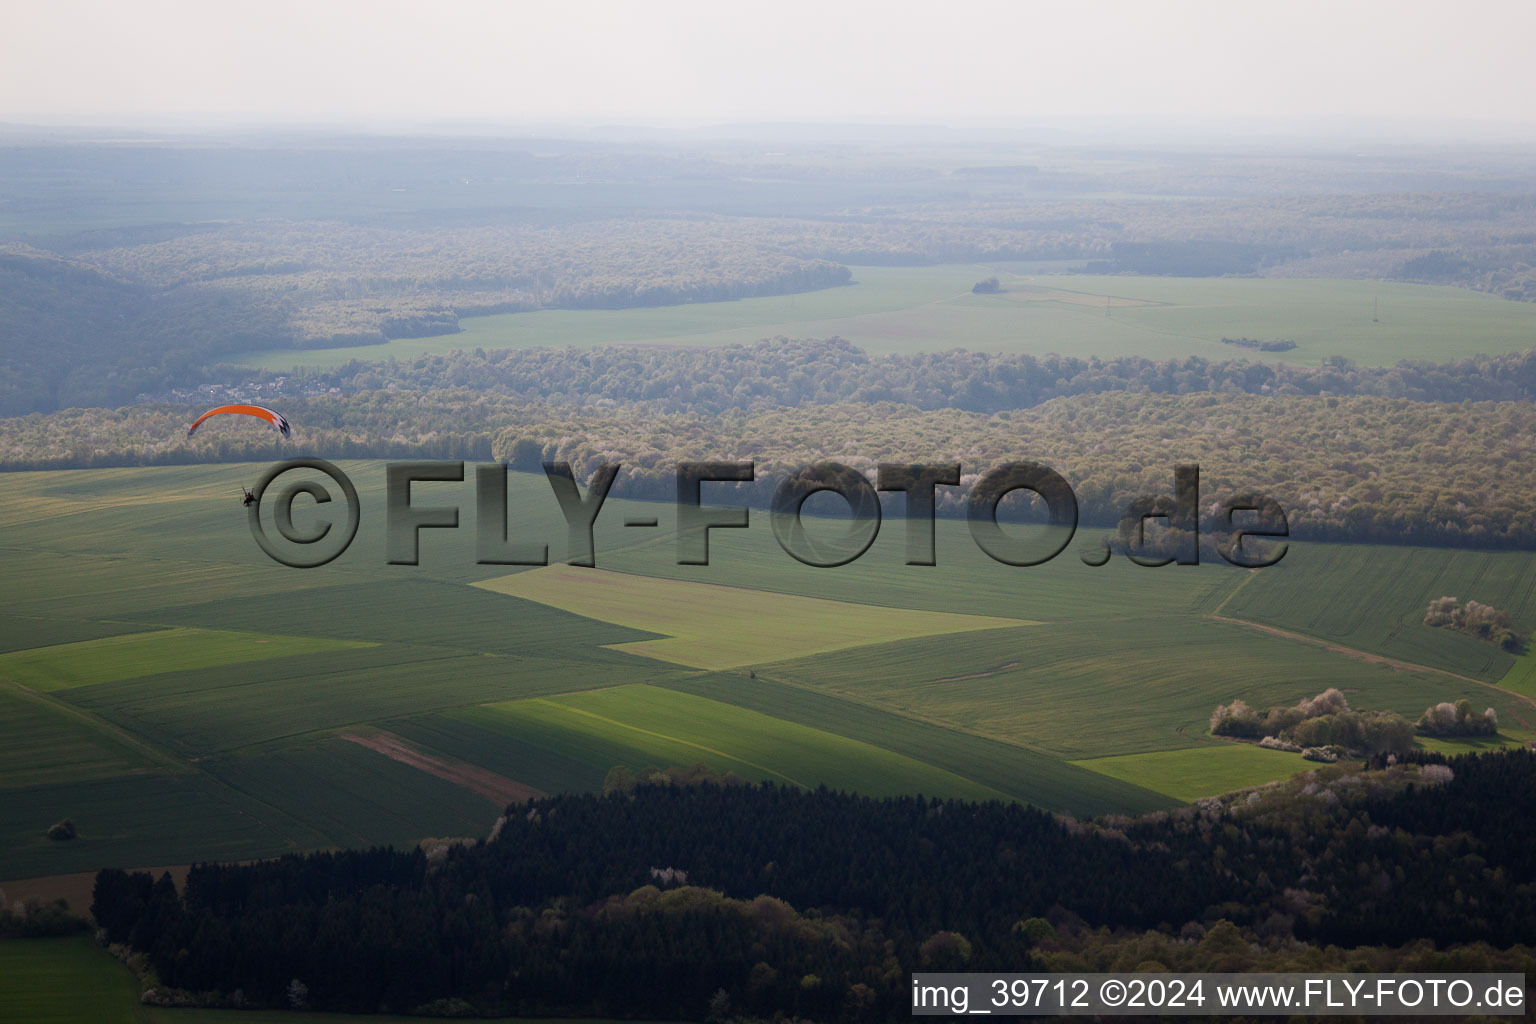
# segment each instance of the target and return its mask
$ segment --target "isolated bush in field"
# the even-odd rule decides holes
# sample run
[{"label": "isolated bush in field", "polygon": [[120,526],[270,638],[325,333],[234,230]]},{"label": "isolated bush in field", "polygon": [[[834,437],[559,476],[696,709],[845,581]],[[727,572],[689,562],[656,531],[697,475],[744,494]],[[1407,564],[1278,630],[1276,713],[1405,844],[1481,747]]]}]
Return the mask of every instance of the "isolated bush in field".
[{"label": "isolated bush in field", "polygon": [[1454,703],[1444,702],[1427,708],[1415,725],[1415,731],[1421,735],[1442,737],[1453,736],[1497,736],[1497,712],[1492,708],[1487,708],[1480,714],[1474,712],[1469,700],[1464,698]]},{"label": "isolated bush in field", "polygon": [[1469,599],[1465,607],[1462,631],[1497,644],[1506,650],[1517,651],[1524,646],[1525,638],[1516,631],[1512,620],[1507,613]]},{"label": "isolated bush in field", "polygon": [[1424,625],[1434,627],[1442,627],[1452,623],[1459,608],[1459,600],[1453,596],[1445,596],[1431,602],[1424,618]]},{"label": "isolated bush in field", "polygon": [[1241,348],[1270,352],[1290,351],[1298,346],[1293,339],[1262,340],[1243,337],[1239,338],[1222,337],[1221,343]]},{"label": "isolated bush in field", "polygon": [[76,839],[78,834],[75,825],[71,819],[66,818],[50,827],[47,832],[47,836],[50,840],[59,841],[64,841]]},{"label": "isolated bush in field", "polygon": [[1517,630],[1509,613],[1470,599],[1462,606],[1456,597],[1442,597],[1430,603],[1423,624],[1433,627],[1446,627],[1496,644],[1508,651],[1517,652],[1525,648],[1528,638]]}]

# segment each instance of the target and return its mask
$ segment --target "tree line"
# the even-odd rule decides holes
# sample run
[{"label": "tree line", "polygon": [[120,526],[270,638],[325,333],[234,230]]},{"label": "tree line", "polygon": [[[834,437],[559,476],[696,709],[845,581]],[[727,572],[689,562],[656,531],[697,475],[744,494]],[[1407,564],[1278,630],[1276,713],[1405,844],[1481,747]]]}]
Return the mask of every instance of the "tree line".
[{"label": "tree line", "polygon": [[1224,528],[1218,507],[1230,497],[1260,492],[1281,503],[1293,537],[1318,540],[1536,549],[1536,524],[1528,513],[1536,496],[1536,406],[1529,402],[1441,403],[1370,397],[1247,396],[1216,393],[1165,394],[1117,392],[1056,398],[1032,408],[986,415],[953,409],[924,410],[893,403],[815,405],[710,414],[657,412],[649,403],[576,406],[457,390],[375,391],[287,400],[280,405],[296,431],[290,443],[246,423],[208,423],[190,443],[184,430],[199,409],[166,404],[62,412],[0,420],[0,468],[33,469],[267,461],[308,453],[330,458],[435,458],[509,462],[515,469],[540,472],[540,462],[568,462],[583,482],[603,463],[621,463],[614,496],[646,500],[675,501],[678,462],[746,459],[756,463],[756,481],[739,487],[736,500],[767,508],[782,476],[822,460],[841,462],[874,480],[878,462],[961,464],[961,486],[937,488],[938,514],[963,517],[970,485],[985,471],[1019,459],[1044,463],[1068,479],[1084,525],[1115,527],[1138,497],[1172,493],[1175,465],[1199,463],[1202,529],[1208,535]]},{"label": "tree line", "polygon": [[[1245,394],[1265,397],[1362,395],[1442,402],[1531,400],[1536,397],[1536,350],[1443,363],[1404,360],[1391,367],[1366,367],[1335,357],[1316,367],[1240,360],[1113,358],[984,353],[958,349],[935,353],[871,355],[845,339],[779,339],[711,348],[651,349],[633,346],[458,351],[374,364],[355,362],[337,370],[302,373],[301,378],[346,391],[400,388],[416,390],[457,387],[565,404],[646,403],[660,411],[707,413],[854,402],[892,402],[924,409],[952,409],[990,413],[1030,408],[1055,398],[1113,392],[1140,394]],[[226,369],[216,377],[272,380],[276,375]]]},{"label": "tree line", "polygon": [[1413,725],[1395,712],[1352,709],[1345,695],[1334,687],[1317,696],[1303,700],[1293,707],[1273,706],[1261,713],[1240,699],[1214,708],[1209,728],[1213,735],[1255,740],[1265,747],[1303,753],[1309,759],[1332,763],[1342,757],[1410,753],[1415,747],[1415,734],[1434,737],[1497,735],[1497,716],[1493,708],[1475,714],[1468,699],[1432,705]]}]

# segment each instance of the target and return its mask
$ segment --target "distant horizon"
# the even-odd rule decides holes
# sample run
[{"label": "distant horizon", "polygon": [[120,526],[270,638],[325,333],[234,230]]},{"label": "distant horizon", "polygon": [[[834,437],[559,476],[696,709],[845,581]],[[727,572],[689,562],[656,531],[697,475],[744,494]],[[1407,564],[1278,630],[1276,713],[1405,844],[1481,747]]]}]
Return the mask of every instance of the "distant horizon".
[{"label": "distant horizon", "polygon": [[1085,0],[1069,5],[1013,0],[975,0],[961,9],[868,0],[783,0],[769,11],[738,10],[699,0],[659,0],[649,5],[593,0],[578,18],[557,9],[479,0],[445,0],[437,4],[351,0],[268,0],[259,4],[206,5],[185,0],[141,0],[129,6],[90,0],[59,0],[14,12],[0,46],[0,120],[47,124],[314,124],[383,126],[577,124],[680,126],[690,125],[1094,121],[1265,125],[1377,121],[1436,127],[1425,136],[1536,128],[1530,102],[1536,79],[1525,41],[1536,36],[1536,5],[1508,0],[1467,0],[1453,8],[1435,0],[1299,0],[1283,6],[1236,5],[1209,0],[1174,0],[1153,6],[1128,0]]},{"label": "distant horizon", "polygon": [[0,111],[0,144],[7,134],[33,133],[75,135],[96,132],[121,133],[116,139],[77,139],[82,142],[154,143],[156,134],[172,136],[167,141],[260,134],[385,140],[419,138],[511,140],[521,137],[619,142],[712,142],[763,140],[791,142],[853,142],[952,145],[980,142],[1072,146],[1077,145],[1275,147],[1302,146],[1436,146],[1460,143],[1501,147],[1536,147],[1536,120],[1446,119],[1351,115],[1258,118],[1225,116],[1149,115],[974,117],[940,120],[883,116],[724,118],[703,119],[606,116],[509,118],[501,120],[444,118],[394,121],[368,117],[296,117],[280,114],[39,114]]}]

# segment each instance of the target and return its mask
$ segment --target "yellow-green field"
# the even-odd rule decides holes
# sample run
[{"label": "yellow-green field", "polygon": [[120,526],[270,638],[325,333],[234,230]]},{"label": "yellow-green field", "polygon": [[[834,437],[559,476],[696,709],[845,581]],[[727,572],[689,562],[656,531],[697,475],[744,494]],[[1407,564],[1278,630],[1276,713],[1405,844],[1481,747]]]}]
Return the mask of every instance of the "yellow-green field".
[{"label": "yellow-green field", "polygon": [[1281,779],[1318,766],[1297,754],[1263,748],[1251,744],[1228,743],[1183,749],[1074,761],[1076,765],[1118,779],[1130,781],[1183,801],[1191,801]]},{"label": "yellow-green field", "polygon": [[1030,620],[899,609],[715,585],[647,577],[565,565],[556,565],[476,583],[479,587],[636,629],[665,634],[665,638],[612,645],[619,650],[693,668],[723,669],[914,638],[1034,625]]}]

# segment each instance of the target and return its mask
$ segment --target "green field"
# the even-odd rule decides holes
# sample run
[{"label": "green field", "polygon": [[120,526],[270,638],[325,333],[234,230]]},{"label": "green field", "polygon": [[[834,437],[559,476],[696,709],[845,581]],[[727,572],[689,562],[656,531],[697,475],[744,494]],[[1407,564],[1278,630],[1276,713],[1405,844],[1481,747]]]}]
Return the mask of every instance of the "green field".
[{"label": "green field", "polygon": [[1421,737],[1417,744],[1423,749],[1446,754],[1450,756],[1496,750],[1527,745],[1531,740],[1530,733],[1505,729],[1500,735],[1491,737],[1470,737],[1448,738]]},{"label": "green field", "polygon": [[[958,347],[981,351],[1098,356],[1240,358],[1315,364],[1338,354],[1368,365],[1391,365],[1404,358],[1443,361],[1473,354],[1524,351],[1536,337],[1536,307],[1460,288],[1348,280],[1103,276],[1009,272],[1009,265],[964,264],[929,267],[854,267],[855,284],[803,294],[630,310],[555,310],[464,318],[460,334],[341,348],[250,352],[233,358],[240,364],[267,368],[336,367],[353,360],[376,361],[458,350],[623,344],[713,346],[775,337],[843,337],[873,353],[941,351]],[[1297,348],[1286,352],[1259,352],[1220,344],[1223,337],[1296,340]],[[971,285],[986,276],[998,276],[1006,290],[998,295],[972,295]]]},{"label": "green field", "polygon": [[1037,625],[1032,621],[892,608],[708,584],[669,580],[557,565],[480,582],[478,587],[665,636],[612,646],[628,653],[696,668],[724,669],[778,659],[786,650],[810,655],[913,638]]},{"label": "green field", "polygon": [[[1420,625],[1425,605],[1447,592],[1509,608],[1522,622],[1534,616],[1531,554],[1296,544],[1281,565],[1252,574],[1217,565],[1144,569],[1120,559],[1092,569],[1074,556],[1096,539],[1085,532],[1060,559],[1028,569],[1000,565],[977,550],[963,522],[939,522],[937,567],[905,566],[904,531],[894,522],[859,561],[834,569],[808,568],[782,552],[761,515],[745,530],[715,531],[709,566],[677,566],[673,507],[610,498],[595,529],[599,570],[558,565],[515,573],[474,563],[473,482],[427,486],[421,499],[463,507],[460,530],[423,532],[420,567],[385,564],[381,462],[346,463],[363,497],[362,527],[352,550],[320,570],[292,570],[268,561],[253,544],[237,494],[257,468],[247,465],[8,474],[0,478],[0,524],[11,583],[0,611],[0,880],[62,875],[107,865],[166,865],[488,831],[499,805],[433,765],[464,763],[540,792],[598,789],[610,767],[704,762],[748,776],[882,793],[913,791],[1017,799],[1081,815],[1163,809],[1213,786],[1249,784],[1278,762],[1242,764],[1204,734],[1216,702],[1288,703],[1338,685],[1355,705],[1417,716],[1427,705],[1464,696],[1495,709],[1514,736],[1528,735],[1535,720],[1525,663],[1462,635]],[[564,555],[565,524],[542,476],[511,474],[514,529]],[[415,764],[341,738],[382,728],[415,745],[428,761]],[[47,841],[46,828],[68,816],[81,832],[74,842]],[[658,517],[661,528],[639,535],[621,525],[630,513]],[[1105,772],[1111,758],[1145,756],[1131,772]]]},{"label": "green field", "polygon": [[1180,800],[1190,801],[1279,780],[1317,766],[1296,754],[1262,748],[1251,744],[1225,743],[1186,749],[1091,759],[1073,762],[1079,766],[1118,779],[1133,781]]},{"label": "green field", "polygon": [[41,1024],[137,1024],[147,1019],[138,1002],[139,985],[130,971],[87,937],[57,939],[0,941],[0,1020]]},{"label": "green field", "polygon": [[72,709],[41,698],[14,684],[0,684],[0,790],[21,788],[113,776],[150,766],[155,760],[127,736],[109,726]]},{"label": "green field", "polygon": [[[1486,552],[1365,545],[1331,546],[1329,558],[1319,559],[1307,573],[1255,572],[1221,609],[1221,614],[1319,638],[1327,642],[1501,686],[1506,691],[1534,697],[1530,654],[1519,658],[1490,643],[1450,630],[1425,627],[1422,620],[1429,601],[1446,595],[1475,600],[1509,612],[1518,624],[1536,622],[1536,559],[1528,552]],[[1506,724],[1529,730],[1536,726],[1529,699],[1514,706],[1515,717],[1502,719]],[[1475,687],[1468,695],[1478,699]]]},{"label": "green field", "polygon": [[0,676],[40,692],[118,681],[171,671],[202,670],[281,657],[295,657],[316,653],[357,648],[366,645],[343,640],[183,628],[170,628],[0,654]]},{"label": "green field", "polygon": [[483,706],[458,712],[456,718],[513,740],[518,747],[543,749],[584,761],[596,771],[620,764],[636,769],[702,762],[720,771],[731,771],[751,781],[765,780],[804,788],[820,784],[881,796],[916,792],[978,800],[1006,799],[1005,794],[917,760],[829,732],[680,691],[635,685],[533,700]]},{"label": "green field", "polygon": [[778,663],[758,669],[762,675],[1072,759],[1170,749],[1195,744],[1205,733],[1212,706],[1239,698],[1259,706],[1289,704],[1337,684],[1358,707],[1396,710],[1413,719],[1433,702],[1467,696],[1499,709],[1504,722],[1514,718],[1522,702],[1489,687],[1357,661],[1331,650],[1193,616],[1149,615],[1137,622],[1069,621],[1024,631],[978,635],[944,644],[897,643],[863,655],[852,652]]},{"label": "green field", "polygon": [[739,673],[716,673],[662,681],[659,685],[707,697],[852,738],[878,736],[880,744],[893,752],[903,753],[1002,792],[1015,799],[1082,815],[1157,810],[1169,803],[1148,789],[1091,774],[1030,746],[996,740],[859,702],[772,680],[763,675],[745,676]]},{"label": "green field", "polygon": [[1528,651],[1514,659],[1514,663],[1499,681],[1500,687],[1536,700],[1536,657]]}]

